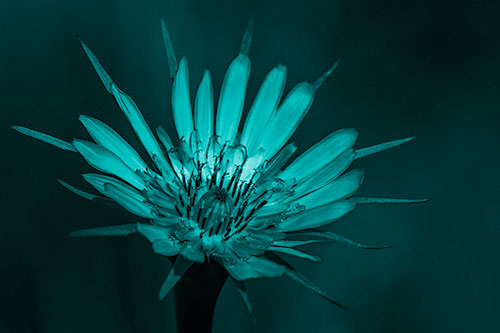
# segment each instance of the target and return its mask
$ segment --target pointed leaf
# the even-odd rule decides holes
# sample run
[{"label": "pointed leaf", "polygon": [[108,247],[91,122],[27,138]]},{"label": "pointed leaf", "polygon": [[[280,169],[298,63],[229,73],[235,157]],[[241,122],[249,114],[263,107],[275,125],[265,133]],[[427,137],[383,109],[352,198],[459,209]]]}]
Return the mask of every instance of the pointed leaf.
[{"label": "pointed leaf", "polygon": [[175,285],[193,264],[193,262],[184,258],[183,256],[178,256],[175,260],[174,264],[164,282],[160,290],[159,295],[159,300],[163,300],[168,293]]}]

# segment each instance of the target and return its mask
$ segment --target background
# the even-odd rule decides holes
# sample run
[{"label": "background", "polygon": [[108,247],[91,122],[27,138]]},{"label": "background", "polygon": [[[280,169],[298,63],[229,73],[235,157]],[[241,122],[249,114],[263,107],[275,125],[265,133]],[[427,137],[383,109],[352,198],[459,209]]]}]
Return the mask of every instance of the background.
[{"label": "background", "polygon": [[110,95],[106,92],[74,36],[78,34],[88,43],[117,83],[134,98],[153,128],[161,123],[171,134],[175,134],[170,108],[170,81],[158,20],[164,15],[178,56],[188,56],[192,89],[198,84],[205,66],[213,72],[215,92],[219,91],[225,69],[236,54],[249,16],[255,16],[254,40],[250,54],[253,62],[247,101],[252,99],[266,73],[280,61],[288,66],[288,89],[302,80],[314,80],[341,56],[341,65],[320,90],[312,108],[293,138],[300,153],[335,129],[354,126],[360,131],[357,148],[415,134],[416,140],[401,147],[362,159],[355,164],[366,168],[367,176],[359,196],[432,197],[431,203],[407,206],[365,205],[329,228],[345,236],[368,244],[400,243],[399,247],[382,251],[366,251],[337,244],[314,246],[309,249],[324,256],[321,264],[292,261],[312,280],[351,309],[344,312],[286,278],[261,280],[248,283],[258,323],[254,327],[234,286],[229,282],[221,294],[215,316],[215,332],[480,332],[500,330],[497,317],[500,306],[498,251],[498,193],[499,89],[498,6],[480,2],[434,1],[214,1],[121,1],[3,0],[0,4],[0,90],[2,158],[2,209],[0,299],[0,332],[173,332],[175,325],[171,295],[164,304],[157,301],[157,292],[170,266],[167,260],[153,254],[148,243],[141,238],[71,239],[69,233],[76,229],[135,222],[133,216],[85,201],[61,188],[56,178],[89,190],[80,175],[91,170],[81,158],[15,133],[7,127],[18,123],[68,140],[88,137],[76,116],[89,114],[110,124],[137,147],[138,141]]}]

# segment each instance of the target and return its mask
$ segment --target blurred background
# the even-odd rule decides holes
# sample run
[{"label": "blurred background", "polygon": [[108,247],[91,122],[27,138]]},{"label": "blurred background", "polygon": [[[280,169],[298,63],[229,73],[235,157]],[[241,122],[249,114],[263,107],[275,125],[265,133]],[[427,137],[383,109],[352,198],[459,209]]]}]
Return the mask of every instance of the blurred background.
[{"label": "blurred background", "polygon": [[357,148],[412,135],[418,138],[407,145],[356,161],[356,167],[365,167],[367,175],[359,196],[433,198],[429,203],[405,206],[365,205],[328,229],[366,244],[400,243],[396,248],[372,252],[335,244],[310,245],[309,251],[323,255],[322,264],[291,260],[303,273],[351,310],[342,311],[286,278],[253,281],[247,284],[258,324],[253,324],[234,286],[229,281],[221,294],[215,316],[214,332],[483,332],[500,330],[497,316],[500,309],[498,242],[499,155],[499,45],[498,5],[493,2],[340,0],[336,1],[218,1],[124,0],[118,1],[4,0],[0,2],[0,92],[3,190],[2,195],[2,231],[0,235],[0,332],[175,332],[172,296],[160,304],[156,294],[171,264],[153,253],[149,244],[141,238],[73,239],[67,235],[76,229],[135,222],[134,216],[86,201],[61,188],[56,178],[89,190],[80,174],[93,170],[79,157],[19,135],[7,127],[18,123],[68,140],[88,137],[76,118],[83,113],[103,120],[124,135],[137,148],[139,144],[111,96],[107,94],[76,39],[76,33],[86,41],[121,88],[132,96],[153,128],[160,124],[175,135],[170,106],[171,85],[158,22],[164,16],[178,56],[188,56],[192,90],[200,81],[204,67],[213,72],[214,90],[218,94],[226,67],[235,56],[250,15],[256,20],[251,56],[252,67],[247,100],[252,100],[266,73],[279,62],[288,65],[287,90],[300,81],[315,79],[340,57],[340,67],[318,92],[314,105],[293,138],[300,153],[332,131],[344,127],[356,127],[360,133]]}]

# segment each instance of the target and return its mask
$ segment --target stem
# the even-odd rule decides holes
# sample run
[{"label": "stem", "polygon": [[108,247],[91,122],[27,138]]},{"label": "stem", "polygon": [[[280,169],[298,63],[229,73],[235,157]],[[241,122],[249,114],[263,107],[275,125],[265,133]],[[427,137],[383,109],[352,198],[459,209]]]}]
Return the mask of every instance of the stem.
[{"label": "stem", "polygon": [[201,333],[212,333],[213,316],[218,297],[227,277],[227,272],[215,261],[209,262],[205,262],[201,264],[196,263],[188,270],[174,288],[174,294],[177,329],[178,333],[194,332]]}]

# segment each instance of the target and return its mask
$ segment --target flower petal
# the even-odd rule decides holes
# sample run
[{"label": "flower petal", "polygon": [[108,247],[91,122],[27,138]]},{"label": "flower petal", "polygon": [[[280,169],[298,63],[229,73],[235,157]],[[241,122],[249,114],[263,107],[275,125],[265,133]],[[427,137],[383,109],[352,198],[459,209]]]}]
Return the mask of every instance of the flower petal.
[{"label": "flower petal", "polygon": [[19,126],[12,126],[13,129],[23,134],[31,137],[43,142],[54,146],[60,149],[75,152],[77,152],[76,148],[72,144],[44,133],[39,132],[25,127]]},{"label": "flower petal", "polygon": [[152,219],[156,217],[152,213],[152,207],[146,204],[144,198],[138,191],[131,187],[121,183],[121,187],[116,184],[106,183],[104,185],[106,195],[116,201],[120,205],[131,213],[141,217]]},{"label": "flower petal", "polygon": [[240,54],[233,61],[229,66],[226,72],[222,86],[218,106],[216,120],[216,133],[220,138],[222,144],[233,141],[237,133],[243,109],[247,84],[250,72],[250,61],[248,55]]},{"label": "flower petal", "polygon": [[265,78],[254,101],[246,119],[240,142],[247,148],[249,156],[253,156],[256,149],[258,149],[264,132],[270,120],[275,113],[282,96],[286,80],[286,67],[280,64],[270,71]]},{"label": "flower petal", "polygon": [[295,131],[313,103],[315,89],[313,85],[307,82],[303,82],[295,86],[285,99],[272,118],[263,136],[260,146],[266,150],[266,159],[270,158],[280,149],[281,149]]},{"label": "flower petal", "polygon": [[295,194],[294,198],[301,196],[316,190],[322,187],[338,178],[349,166],[352,162],[354,158],[355,154],[353,149],[348,149],[339,156],[332,161],[317,172],[305,179],[299,178],[299,181],[294,189],[296,194]]},{"label": "flower petal", "polygon": [[134,101],[114,84],[111,87],[111,91],[122,111],[126,116],[129,122],[133,128],[137,136],[142,143],[146,150],[161,172],[165,173],[171,171],[164,155],[154,135]]},{"label": "flower petal", "polygon": [[349,201],[342,201],[327,205],[321,206],[313,209],[307,210],[300,214],[292,217],[286,220],[277,226],[277,230],[288,232],[319,227],[330,223],[341,218],[356,208],[356,204]]},{"label": "flower petal", "polygon": [[204,150],[207,149],[210,137],[214,135],[214,114],[213,95],[213,91],[210,72],[205,69],[203,77],[198,89],[195,102],[195,126],[203,145]]},{"label": "flower petal", "polygon": [[138,175],[128,168],[118,156],[106,149],[96,144],[83,140],[74,139],[73,144],[78,151],[90,165],[98,170],[106,173],[115,175],[120,178],[126,181],[133,186],[142,190],[145,186],[143,180]]},{"label": "flower petal", "polygon": [[290,268],[288,268],[285,273],[285,275],[289,277],[295,281],[301,284],[307,288],[323,298],[329,302],[341,308],[346,309],[347,309],[347,307],[336,301],[327,294],[317,286],[309,280],[302,274],[294,269]]},{"label": "flower petal", "polygon": [[137,233],[137,224],[124,224],[126,225],[113,226],[94,228],[82,230],[71,232],[70,236],[75,237],[85,237],[106,236],[104,237],[113,236],[127,236],[132,234]]},{"label": "flower petal", "polygon": [[353,146],[357,138],[358,134],[356,130],[352,128],[338,130],[332,133],[302,154],[278,176],[283,179],[295,178],[299,183],[303,180],[319,171],[345,151]]},{"label": "flower petal", "polygon": [[180,62],[178,70],[173,83],[172,92],[172,110],[175,124],[179,139],[189,140],[191,133],[193,130],[193,120],[190,97],[189,82],[189,74],[188,65],[186,57],[183,57]]},{"label": "flower petal", "polygon": [[164,282],[160,290],[159,295],[159,300],[163,300],[168,293],[175,285],[193,264],[193,262],[188,260],[181,256],[177,256],[175,260],[174,264]]},{"label": "flower petal", "polygon": [[161,18],[161,25],[162,35],[166,52],[168,65],[171,78],[173,79],[174,78],[177,71],[178,64],[176,58],[174,50],[170,36],[166,27],[166,25],[163,18]]},{"label": "flower petal", "polygon": [[110,127],[101,121],[94,118],[83,115],[79,115],[79,119],[87,130],[96,143],[117,155],[131,170],[144,170],[148,168],[147,164],[142,159],[136,151],[115,131]]},{"label": "flower petal", "polygon": [[321,258],[318,256],[311,255],[307,253],[294,249],[285,247],[275,246],[269,246],[268,249],[270,251],[279,252],[311,261],[316,263],[321,261]]},{"label": "flower petal", "polygon": [[411,199],[389,198],[370,198],[372,197],[364,198],[359,197],[357,198],[352,198],[351,200],[357,203],[364,204],[407,204],[422,203],[432,200],[428,198],[424,199]]},{"label": "flower petal", "polygon": [[166,228],[154,225],[147,224],[143,223],[137,223],[137,231],[146,238],[150,242],[153,244],[156,242],[163,241],[168,241],[172,239],[171,235],[170,234],[167,230]]},{"label": "flower petal", "polygon": [[364,175],[364,170],[360,169],[356,169],[346,174],[340,178],[326,185],[321,188],[298,199],[295,201],[306,207],[306,209],[311,209],[317,207],[349,197],[357,191],[363,181]]},{"label": "flower petal", "polygon": [[282,275],[286,272],[286,267],[273,262],[263,257],[257,257],[251,256],[247,261],[241,260],[234,264],[228,263],[224,263],[225,267],[234,279],[241,281],[244,280],[265,277],[271,278],[272,277],[277,277]]},{"label": "flower petal", "polygon": [[410,141],[414,139],[416,137],[407,137],[409,138],[400,139],[391,141],[376,145],[356,150],[356,158],[360,158],[373,154],[392,148],[393,148]]}]

